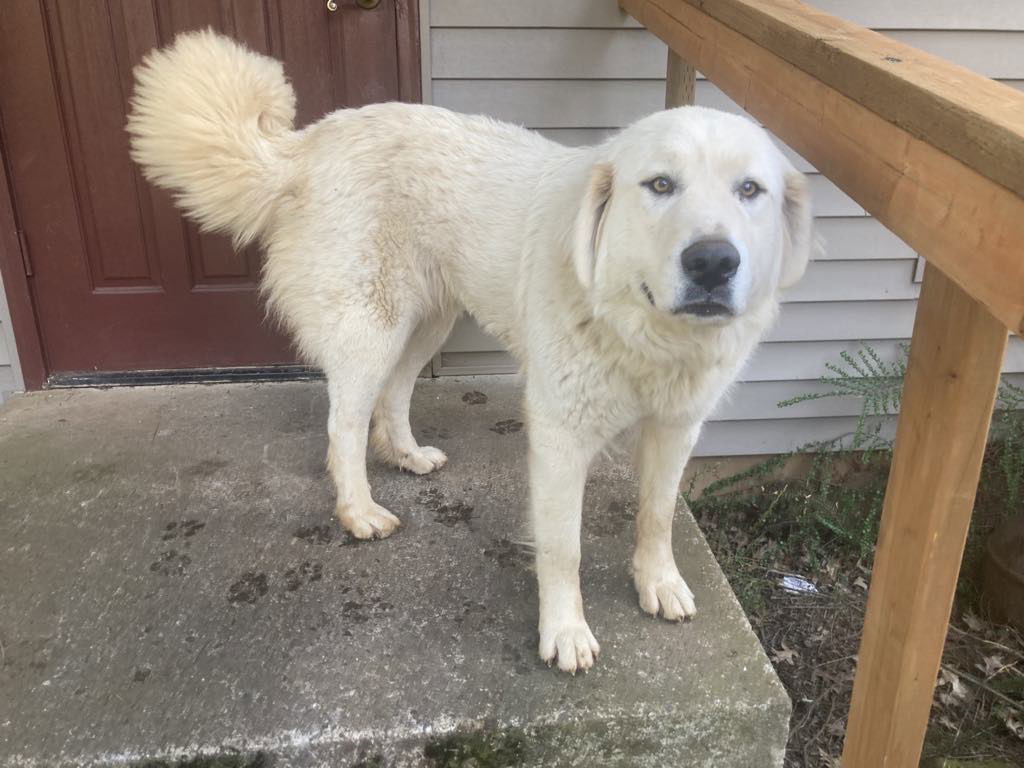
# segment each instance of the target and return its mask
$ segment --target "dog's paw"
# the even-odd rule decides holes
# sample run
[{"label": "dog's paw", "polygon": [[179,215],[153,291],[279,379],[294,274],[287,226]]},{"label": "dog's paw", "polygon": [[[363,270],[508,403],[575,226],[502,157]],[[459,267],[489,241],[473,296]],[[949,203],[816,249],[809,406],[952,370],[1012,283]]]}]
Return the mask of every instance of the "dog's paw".
[{"label": "dog's paw", "polygon": [[447,461],[447,456],[443,451],[431,446],[418,446],[416,449],[402,455],[398,462],[399,468],[421,475],[427,474],[444,466]]},{"label": "dog's paw", "polygon": [[387,538],[400,526],[400,520],[385,508],[373,502],[367,504],[359,505],[354,504],[337,506],[336,514],[343,527],[357,539]]},{"label": "dog's paw", "polygon": [[642,610],[652,615],[660,615],[667,620],[676,621],[693,618],[697,613],[693,594],[679,573],[674,570],[654,575],[643,575],[638,572],[635,576],[635,584]]},{"label": "dog's paw", "polygon": [[592,667],[600,650],[599,645],[585,621],[575,621],[541,631],[539,650],[541,659],[550,666],[556,662],[559,669],[574,674],[578,671],[586,671]]}]

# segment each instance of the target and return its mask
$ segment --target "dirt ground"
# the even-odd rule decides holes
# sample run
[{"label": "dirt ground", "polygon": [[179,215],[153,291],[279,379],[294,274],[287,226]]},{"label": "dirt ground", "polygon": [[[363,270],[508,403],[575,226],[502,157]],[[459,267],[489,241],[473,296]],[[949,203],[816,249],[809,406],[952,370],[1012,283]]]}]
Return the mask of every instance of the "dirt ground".
[{"label": "dirt ground", "polygon": [[[701,497],[690,504],[794,704],[786,768],[839,767],[867,593],[877,520],[856,528],[842,506],[878,508],[888,467],[875,464],[838,480],[845,486],[823,489],[820,484],[796,482],[757,485],[741,493]],[[999,515],[999,494],[981,492],[936,690],[922,766],[973,766],[989,768],[1024,766],[1024,640],[1015,629],[986,622],[977,595],[981,543]],[[832,514],[819,514],[824,504]]]}]

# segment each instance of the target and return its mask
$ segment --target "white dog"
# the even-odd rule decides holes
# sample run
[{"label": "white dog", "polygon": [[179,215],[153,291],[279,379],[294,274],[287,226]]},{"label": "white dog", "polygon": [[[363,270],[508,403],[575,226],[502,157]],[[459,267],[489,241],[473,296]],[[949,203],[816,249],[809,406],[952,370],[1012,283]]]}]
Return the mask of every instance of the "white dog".
[{"label": "white dog", "polygon": [[795,282],[805,270],[811,244],[811,212],[803,179],[757,125],[740,117],[692,106],[644,117],[597,147],[566,148],[519,127],[429,106],[390,103],[334,112],[302,131],[293,131],[294,95],[279,63],[208,31],[183,35],[138,66],[130,130],[134,157],[151,181],[176,192],[179,205],[207,229],[231,233],[239,246],[258,238],[267,252],[262,285],[269,307],[292,333],[303,355],[326,372],[330,400],[328,465],[337,489],[337,517],[356,538],[387,537],[400,521],[371,498],[365,467],[367,440],[381,459],[421,475],[443,466],[447,456],[436,448],[418,445],[409,426],[409,403],[416,376],[443,342],[463,307],[512,350],[525,369],[532,527],[540,598],[540,656],[570,672],[591,667],[600,648],[585,620],[579,582],[581,506],[588,465],[604,444],[629,427],[639,426],[638,461],[641,486],[633,577],[643,611],[677,621],[695,614],[693,595],[677,569],[671,544],[671,525],[681,476],[702,424],[777,314],[779,289]]}]

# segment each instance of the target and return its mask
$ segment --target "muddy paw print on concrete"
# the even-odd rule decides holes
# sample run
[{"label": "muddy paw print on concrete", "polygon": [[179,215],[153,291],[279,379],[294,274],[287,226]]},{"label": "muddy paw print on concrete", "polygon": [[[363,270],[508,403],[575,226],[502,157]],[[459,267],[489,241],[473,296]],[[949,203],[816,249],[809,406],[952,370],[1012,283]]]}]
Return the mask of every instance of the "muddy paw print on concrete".
[{"label": "muddy paw print on concrete", "polygon": [[265,573],[253,571],[245,573],[229,587],[227,601],[233,604],[254,604],[269,592],[268,578]]},{"label": "muddy paw print on concrete", "polygon": [[589,517],[584,526],[587,532],[597,536],[617,536],[629,527],[635,517],[635,511],[632,504],[617,500],[611,500],[605,509],[597,511]]},{"label": "muddy paw print on concrete", "polygon": [[447,502],[443,493],[437,487],[430,487],[419,494],[418,501],[434,513],[434,521],[449,527],[454,527],[460,524],[468,524],[473,517],[474,508],[461,501]]},{"label": "muddy paw print on concrete", "polygon": [[165,526],[161,539],[165,541],[180,538],[188,539],[192,537],[206,526],[207,523],[192,519],[181,521],[172,521]]},{"label": "muddy paw print on concrete", "polygon": [[519,566],[529,561],[529,555],[522,546],[518,545],[506,537],[493,539],[491,546],[483,550],[484,556],[492,559],[501,567]]},{"label": "muddy paw print on concrete", "polygon": [[393,610],[394,605],[377,596],[346,601],[341,605],[341,616],[346,620],[355,624],[362,624],[379,617]]},{"label": "muddy paw print on concrete", "polygon": [[300,540],[308,544],[314,544],[323,545],[330,544],[334,538],[334,528],[328,525],[316,525],[314,526],[306,526],[296,529],[293,535],[295,539]]},{"label": "muddy paw print on concrete", "polygon": [[323,576],[323,568],[322,563],[306,561],[295,567],[287,569],[284,576],[285,584],[285,589],[289,592],[294,592],[306,585],[321,581]]},{"label": "muddy paw print on concrete", "polygon": [[522,421],[515,419],[508,419],[497,422],[489,430],[500,435],[505,435],[521,431],[524,425]]},{"label": "muddy paw print on concrete", "polygon": [[185,571],[192,561],[188,555],[173,549],[162,553],[156,561],[150,564],[149,569],[152,572],[161,574],[167,576],[184,575]]}]

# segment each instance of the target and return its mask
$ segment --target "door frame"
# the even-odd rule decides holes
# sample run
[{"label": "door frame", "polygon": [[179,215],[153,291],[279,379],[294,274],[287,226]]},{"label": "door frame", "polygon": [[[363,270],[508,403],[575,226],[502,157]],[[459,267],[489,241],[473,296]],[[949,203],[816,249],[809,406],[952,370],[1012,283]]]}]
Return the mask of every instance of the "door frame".
[{"label": "door frame", "polygon": [[[13,351],[18,357],[26,390],[38,390],[46,387],[50,371],[46,359],[39,321],[36,312],[36,301],[30,281],[31,256],[22,252],[14,192],[8,169],[3,127],[3,115],[0,113],[0,272],[11,318],[11,324],[16,347]],[[399,99],[413,103],[423,103],[422,56],[420,0],[394,0],[399,80]]]},{"label": "door frame", "polygon": [[44,386],[48,372],[43,348],[40,328],[35,310],[35,303],[28,277],[28,263],[22,253],[22,246],[18,234],[17,218],[14,206],[13,190],[7,168],[3,128],[3,115],[0,113],[0,270],[6,295],[16,349],[12,350],[18,357],[26,390],[40,389]]}]

